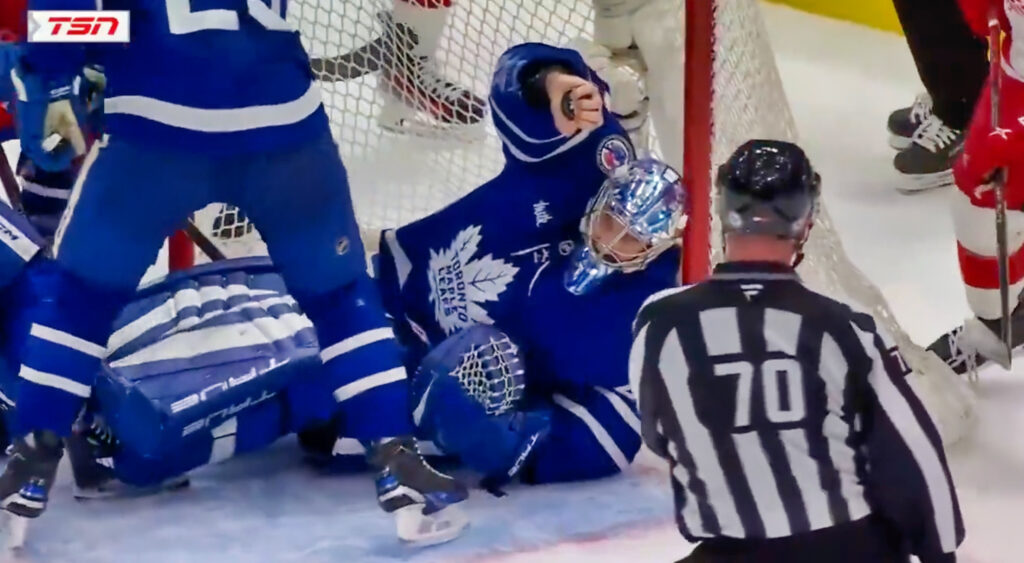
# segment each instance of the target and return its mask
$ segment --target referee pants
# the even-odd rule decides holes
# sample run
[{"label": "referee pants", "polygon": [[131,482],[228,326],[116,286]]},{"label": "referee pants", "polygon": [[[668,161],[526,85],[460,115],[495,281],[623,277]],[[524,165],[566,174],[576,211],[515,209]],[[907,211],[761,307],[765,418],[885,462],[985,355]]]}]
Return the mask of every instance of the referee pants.
[{"label": "referee pants", "polygon": [[909,555],[903,552],[899,537],[877,517],[869,516],[856,521],[800,535],[766,540],[749,540],[725,538],[702,541],[692,553],[677,563],[910,563]]},{"label": "referee pants", "polygon": [[970,121],[974,108],[988,74],[987,42],[975,37],[965,22],[956,0],[892,0],[898,16],[921,80],[934,101],[933,112],[949,127],[963,131]]}]

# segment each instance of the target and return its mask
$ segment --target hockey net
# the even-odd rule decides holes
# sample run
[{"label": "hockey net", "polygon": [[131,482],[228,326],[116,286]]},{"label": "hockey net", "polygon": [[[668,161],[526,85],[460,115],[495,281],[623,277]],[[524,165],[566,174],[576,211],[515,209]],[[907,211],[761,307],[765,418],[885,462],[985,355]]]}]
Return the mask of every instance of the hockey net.
[{"label": "hockey net", "polygon": [[[702,278],[720,256],[711,180],[714,171],[738,145],[751,138],[797,139],[797,132],[757,0],[675,0],[675,16],[665,40],[675,44],[685,63],[685,96],[684,177],[695,201],[684,242],[684,275],[689,280]],[[434,212],[495,175],[503,165],[500,144],[487,118],[476,126],[446,126],[421,113],[400,134],[389,130],[379,122],[385,109],[377,88],[378,72],[350,79],[346,70],[323,75],[323,95],[349,176],[357,217],[365,234],[396,226]],[[493,64],[507,47],[525,41],[565,44],[576,37],[592,35],[593,11],[590,0],[455,0],[436,56],[439,69],[450,80],[486,97]],[[809,286],[872,313],[890,331],[914,372],[910,380],[940,428],[946,443],[956,442],[968,428],[974,405],[973,389],[942,362],[913,343],[894,318],[881,292],[848,258],[823,204],[799,271]],[[381,13],[389,13],[395,0],[293,0],[289,16],[303,34],[312,57],[330,57],[356,51],[383,36]],[[237,217],[234,209],[217,204],[197,213],[197,224],[234,255],[265,252],[256,232]],[[386,56],[369,50],[376,66],[387,65]],[[675,100],[684,100],[682,84],[677,81],[675,90]],[[663,154],[670,163],[679,163],[680,154]],[[371,250],[377,240],[365,240]]]}]

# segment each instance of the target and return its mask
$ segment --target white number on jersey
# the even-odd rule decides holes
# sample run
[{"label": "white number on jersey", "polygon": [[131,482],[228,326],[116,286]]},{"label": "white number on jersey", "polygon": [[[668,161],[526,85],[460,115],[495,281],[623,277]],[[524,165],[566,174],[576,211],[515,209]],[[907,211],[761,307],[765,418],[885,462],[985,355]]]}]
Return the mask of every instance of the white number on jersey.
[{"label": "white number on jersey", "polygon": [[[191,0],[166,0],[166,4],[170,33],[179,35],[208,30],[239,30],[239,14],[233,10],[223,9],[212,9],[192,11]],[[293,27],[285,20],[282,0],[270,0],[269,6],[261,0],[247,0],[247,8],[250,15],[268,30],[277,31],[293,31]]]}]

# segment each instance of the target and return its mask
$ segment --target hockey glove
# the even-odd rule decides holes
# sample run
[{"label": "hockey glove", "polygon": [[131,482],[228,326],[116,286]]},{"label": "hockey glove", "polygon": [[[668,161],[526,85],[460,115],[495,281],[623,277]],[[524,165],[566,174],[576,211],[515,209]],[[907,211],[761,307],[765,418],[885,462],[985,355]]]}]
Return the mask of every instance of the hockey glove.
[{"label": "hockey glove", "polygon": [[68,169],[74,158],[85,153],[86,145],[73,104],[78,104],[79,88],[81,79],[77,77],[69,81],[46,81],[19,65],[12,71],[11,76],[16,93],[15,117],[23,152],[39,167],[47,171],[56,172]]},{"label": "hockey glove", "polygon": [[996,169],[1024,163],[1024,84],[1003,74],[1001,85],[1001,115],[998,129],[993,129],[991,117],[991,85],[986,85],[976,109],[965,140],[964,149],[954,162],[953,170],[956,184],[968,194],[977,187],[988,183]]},{"label": "hockey glove", "polygon": [[546,436],[550,423],[550,412],[544,408],[524,412],[517,409],[523,390],[523,373],[517,349],[503,333],[491,327],[480,325],[459,332],[443,342],[426,356],[413,378],[413,418],[423,435],[430,437],[445,453],[456,456],[468,467],[484,475],[487,481],[498,486],[510,480],[516,475],[536,446]]}]

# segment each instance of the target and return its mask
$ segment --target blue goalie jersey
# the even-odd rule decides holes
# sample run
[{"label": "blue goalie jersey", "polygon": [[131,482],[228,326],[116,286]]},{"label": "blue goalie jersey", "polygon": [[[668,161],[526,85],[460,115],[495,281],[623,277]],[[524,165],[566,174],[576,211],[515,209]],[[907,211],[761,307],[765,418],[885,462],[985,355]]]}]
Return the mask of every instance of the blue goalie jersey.
[{"label": "blue goalie jersey", "polygon": [[[678,270],[678,252],[669,252],[639,274],[614,274],[592,293],[577,297],[564,288],[563,276],[574,248],[581,243],[579,225],[589,199],[596,194],[610,171],[634,157],[633,148],[616,120],[606,112],[603,126],[586,134],[559,137],[548,109],[528,106],[516,69],[539,63],[563,66],[582,76],[592,76],[575,51],[525,43],[508,51],[499,62],[491,92],[492,115],[505,147],[506,165],[498,176],[441,211],[403,227],[382,233],[378,277],[385,304],[407,342],[422,342],[420,351],[473,324],[493,324],[505,332],[524,350],[529,388],[542,389],[548,385],[595,385],[613,388],[625,385],[631,321],[646,296],[675,284]],[[414,353],[409,363],[417,364],[419,354]]]},{"label": "blue goalie jersey", "polygon": [[[129,44],[108,44],[89,48],[88,54],[81,46],[29,43],[25,45],[24,66],[51,79],[66,79],[78,73],[85,60],[102,65],[107,76],[106,125],[109,134],[146,144],[206,153],[232,153],[273,150],[309,140],[327,129],[327,120],[306,54],[297,31],[285,20],[285,0],[104,0],[103,10],[130,10],[131,35]],[[30,10],[93,10],[98,6],[96,0],[30,0]]]}]

